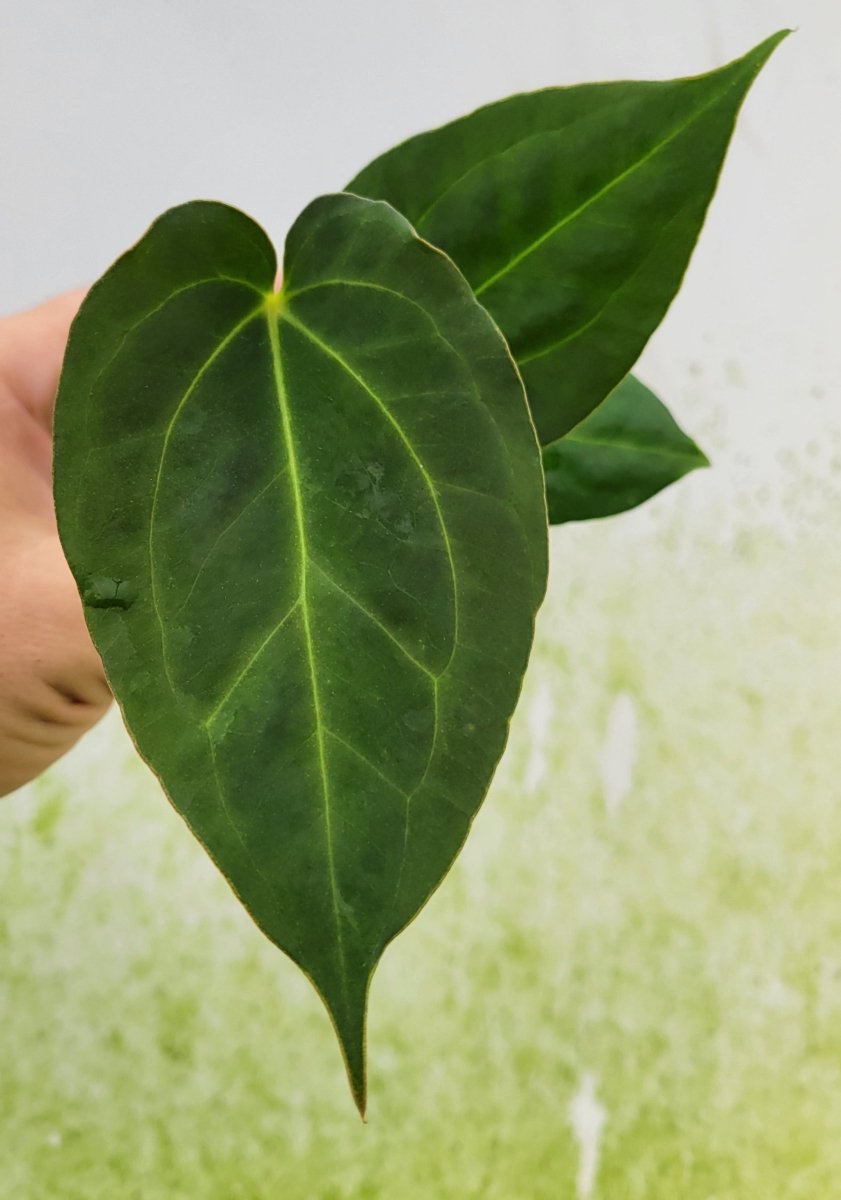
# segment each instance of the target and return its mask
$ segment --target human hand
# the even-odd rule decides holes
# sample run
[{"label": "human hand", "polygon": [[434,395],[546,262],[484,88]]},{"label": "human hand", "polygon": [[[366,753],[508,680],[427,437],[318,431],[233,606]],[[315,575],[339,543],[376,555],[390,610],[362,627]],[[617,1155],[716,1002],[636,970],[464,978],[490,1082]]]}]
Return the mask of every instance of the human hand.
[{"label": "human hand", "polygon": [[70,748],[107,710],[111,698],[101,663],[88,634],[80,600],[58,538],[52,494],[52,410],[69,327],[84,294],[82,290],[61,295],[32,310],[0,320],[0,796],[35,778]]}]

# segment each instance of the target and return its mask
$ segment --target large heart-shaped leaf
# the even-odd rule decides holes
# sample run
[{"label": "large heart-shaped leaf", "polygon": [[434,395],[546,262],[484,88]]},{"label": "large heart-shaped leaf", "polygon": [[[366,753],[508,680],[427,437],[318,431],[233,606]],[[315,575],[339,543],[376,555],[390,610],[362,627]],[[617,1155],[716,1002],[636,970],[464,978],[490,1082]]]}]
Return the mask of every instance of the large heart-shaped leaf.
[{"label": "large heart-shaped leaf", "polygon": [[418,135],[380,156],[353,179],[347,190],[393,203],[428,239],[452,256],[504,333],[521,370],[541,443],[553,442],[583,420],[628,373],[677,292],[712,196],[739,108],[755,76],[786,32],[782,31],[731,64],[709,74],[666,82],[622,82],[547,89],[494,103],[441,128]]},{"label": "large heart-shaped leaf", "polygon": [[543,454],[549,521],[554,525],[612,515],[634,508],[691,471],[709,465],[709,460],[649,388],[630,375],[581,423],[562,438],[544,447]]},{"label": "large heart-shaped leaf", "polygon": [[386,204],[339,194],[314,201],[287,238],[282,293],[272,291],[277,262],[267,237],[251,219],[221,204],[198,202],[169,211],[91,290],[72,329],[56,407],[55,489],[61,539],[84,600],[90,628],[137,747],[262,929],[309,974],[333,1016],[358,1106],[365,1107],[364,1019],[369,979],[386,944],[417,912],[455,858],[501,754],[526,663],[546,572],[546,517],[539,453],[521,382],[501,336],[453,264]]}]

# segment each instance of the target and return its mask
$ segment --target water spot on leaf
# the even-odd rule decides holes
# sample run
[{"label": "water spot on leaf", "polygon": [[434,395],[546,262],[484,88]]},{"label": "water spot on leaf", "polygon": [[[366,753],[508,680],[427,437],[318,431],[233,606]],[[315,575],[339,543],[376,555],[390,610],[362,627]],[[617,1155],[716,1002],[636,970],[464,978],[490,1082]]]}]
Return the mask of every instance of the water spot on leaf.
[{"label": "water spot on leaf", "polygon": [[82,590],[82,598],[85,606],[93,608],[118,608],[124,610],[129,609],[136,599],[137,593],[136,588],[127,580],[104,576],[90,576],[84,582]]},{"label": "water spot on leaf", "polygon": [[349,510],[366,519],[378,522],[389,532],[405,542],[413,540],[416,533],[417,515],[405,506],[405,499],[400,491],[392,491],[384,486],[386,467],[380,462],[364,462],[358,458],[345,465],[335,481],[337,493],[342,495],[347,502]]},{"label": "water spot on leaf", "polygon": [[434,717],[433,707],[426,706],[422,708],[407,710],[404,714],[402,719],[405,726],[412,731],[420,733],[424,732],[432,726]]},{"label": "water spot on leaf", "polygon": [[416,526],[415,517],[414,513],[408,510],[404,510],[396,519],[394,525],[394,532],[402,541],[410,541],[414,538]]}]

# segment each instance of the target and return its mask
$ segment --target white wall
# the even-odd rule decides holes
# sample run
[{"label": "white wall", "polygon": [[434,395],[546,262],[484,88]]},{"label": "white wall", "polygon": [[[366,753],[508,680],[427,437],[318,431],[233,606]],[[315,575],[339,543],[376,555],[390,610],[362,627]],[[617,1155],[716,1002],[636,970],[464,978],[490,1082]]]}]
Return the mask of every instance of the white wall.
[{"label": "white wall", "polygon": [[689,429],[704,433],[714,408],[727,428],[717,454],[758,453],[771,469],[779,448],[841,426],[837,381],[841,375],[838,280],[841,257],[839,114],[841,110],[841,4],[834,0],[516,0],[426,0],[425,4],[378,0],[167,0],[109,3],[101,0],[3,0],[0,36],[0,313],[96,277],[166,206],[195,197],[219,197],[252,213],[279,243],[300,208],[317,193],[338,189],[363,163],[394,141],[512,91],[587,79],[672,76],[705,70],[732,58],[780,26],[801,27],[775,54],[748,100],[713,209],[681,296],[645,356],[640,372],[665,394]]}]

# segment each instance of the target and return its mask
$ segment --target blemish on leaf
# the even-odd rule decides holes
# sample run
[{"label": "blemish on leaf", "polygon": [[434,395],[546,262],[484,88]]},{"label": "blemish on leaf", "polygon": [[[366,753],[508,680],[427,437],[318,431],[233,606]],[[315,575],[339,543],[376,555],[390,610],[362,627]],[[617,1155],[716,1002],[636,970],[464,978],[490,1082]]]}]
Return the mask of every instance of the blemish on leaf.
[{"label": "blemish on leaf", "polygon": [[118,608],[124,610],[129,609],[135,601],[137,594],[136,588],[127,580],[103,576],[90,576],[84,582],[82,588],[82,597],[84,606],[94,608]]},{"label": "blemish on leaf", "polygon": [[434,722],[434,709],[430,706],[421,708],[408,710],[404,713],[402,720],[405,726],[413,732],[422,733],[431,728]]}]

